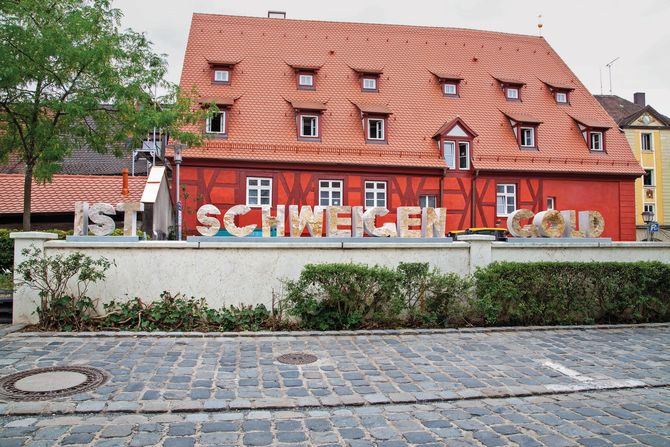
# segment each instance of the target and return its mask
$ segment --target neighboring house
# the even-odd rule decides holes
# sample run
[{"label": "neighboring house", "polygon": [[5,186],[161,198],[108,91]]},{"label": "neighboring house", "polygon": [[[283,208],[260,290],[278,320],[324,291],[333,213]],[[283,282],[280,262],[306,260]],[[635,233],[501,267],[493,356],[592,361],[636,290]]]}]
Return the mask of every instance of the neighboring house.
[{"label": "neighboring house", "polygon": [[635,179],[644,173],[614,121],[542,37],[459,29],[310,21],[193,14],[180,83],[185,92],[197,87],[203,107],[215,102],[221,111],[194,129],[212,137],[202,147],[185,149],[181,171],[185,232],[194,234],[197,208],[209,202],[223,210],[241,202],[255,209],[238,219],[240,225],[260,222],[260,206],[281,204],[386,207],[391,212],[380,221],[393,221],[398,206],[435,206],[447,208],[447,230],[506,225],[506,217],[516,209],[599,210],[606,219],[604,236],[619,240],[635,240]]},{"label": "neighboring house", "polygon": [[[86,201],[90,203],[105,202],[116,206],[119,202],[140,201],[147,178],[138,176],[128,178],[128,196],[122,194],[123,184],[123,176],[117,176],[67,175],[55,174],[51,183],[41,184],[32,181],[31,210],[32,230],[53,229],[73,230],[74,221],[74,204],[78,201]],[[17,229],[21,228],[23,207],[23,184],[24,178],[22,174],[0,174],[0,228],[6,228]],[[116,218],[117,222],[123,222],[123,216],[120,212]]]},{"label": "neighboring house", "polygon": [[637,240],[647,239],[647,228],[642,219],[642,211],[653,211],[656,220],[660,225],[661,231],[653,237],[666,241],[670,241],[670,186],[670,118],[663,115],[647,104],[644,93],[635,93],[633,103],[616,95],[596,95],[596,97],[624,132],[629,142],[635,156],[640,162],[645,172],[644,176],[636,180],[635,194],[636,200],[636,208]]}]

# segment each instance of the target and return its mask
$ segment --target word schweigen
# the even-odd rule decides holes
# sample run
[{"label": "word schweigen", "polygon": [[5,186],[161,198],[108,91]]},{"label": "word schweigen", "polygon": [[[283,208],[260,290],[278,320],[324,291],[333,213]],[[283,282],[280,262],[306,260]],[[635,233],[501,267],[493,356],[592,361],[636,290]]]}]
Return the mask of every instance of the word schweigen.
[{"label": "word schweigen", "polygon": [[[363,206],[314,206],[316,207],[291,205],[288,207],[289,237],[300,237],[306,228],[311,237],[321,237],[324,229],[323,224],[325,214],[325,237],[361,237],[365,235],[374,237],[429,238],[445,238],[446,218],[446,208],[397,207],[397,223],[385,223],[380,226],[376,226],[376,217],[382,217],[389,213],[388,209],[380,207],[370,208],[364,211]],[[277,205],[276,214],[272,216],[270,206],[261,206],[261,228],[263,237],[270,237],[272,229],[276,229],[276,237],[286,237],[285,218],[286,205]],[[217,217],[221,212],[215,205],[207,204],[200,207],[197,212],[197,221],[203,225],[195,227],[202,236],[215,236],[221,228],[221,223]],[[258,226],[252,224],[242,227],[236,226],[235,217],[246,214],[252,209],[245,205],[235,205],[223,214],[223,223],[226,230],[234,236],[243,237],[250,235]]]}]

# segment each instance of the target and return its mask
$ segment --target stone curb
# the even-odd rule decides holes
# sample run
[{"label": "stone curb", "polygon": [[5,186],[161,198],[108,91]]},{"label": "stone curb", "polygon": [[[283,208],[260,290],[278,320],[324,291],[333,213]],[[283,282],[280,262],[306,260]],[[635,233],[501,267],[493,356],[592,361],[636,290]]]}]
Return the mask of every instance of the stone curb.
[{"label": "stone curb", "polygon": [[[199,338],[215,338],[228,337],[232,338],[247,337],[295,337],[338,336],[423,335],[476,333],[519,332],[594,330],[611,330],[636,328],[665,328],[670,327],[670,323],[642,323],[643,324],[597,325],[551,326],[528,326],[494,327],[455,328],[441,329],[406,329],[372,330],[315,331],[260,331],[222,332],[172,332],[158,331],[152,332],[140,331],[136,332],[130,331],[61,332],[17,332],[28,325],[15,325],[3,330],[19,337],[176,337]],[[5,335],[0,331],[0,336]]]},{"label": "stone curb", "polygon": [[27,326],[29,325],[26,324],[14,324],[16,325],[11,325],[5,328],[1,329],[0,330],[0,337],[16,332],[17,332],[23,329]]},{"label": "stone curb", "polygon": [[549,390],[542,386],[529,388],[525,391],[489,390],[469,390],[465,393],[442,392],[442,396],[428,397],[417,397],[394,400],[392,395],[369,399],[359,396],[346,402],[326,402],[315,399],[291,405],[281,404],[279,402],[257,403],[245,400],[236,402],[235,400],[229,402],[209,400],[201,401],[153,402],[146,406],[135,405],[131,408],[102,406],[97,408],[86,406],[84,401],[77,405],[73,402],[47,401],[0,402],[0,416],[6,417],[15,416],[28,416],[92,414],[132,414],[205,413],[227,411],[251,411],[255,410],[278,411],[305,411],[317,409],[329,409],[371,406],[413,404],[494,399],[523,398],[537,396],[564,395],[580,393],[619,390],[662,388],[670,388],[670,383],[631,385],[626,384],[605,386],[594,383],[589,385],[581,384],[572,389],[556,390]]}]

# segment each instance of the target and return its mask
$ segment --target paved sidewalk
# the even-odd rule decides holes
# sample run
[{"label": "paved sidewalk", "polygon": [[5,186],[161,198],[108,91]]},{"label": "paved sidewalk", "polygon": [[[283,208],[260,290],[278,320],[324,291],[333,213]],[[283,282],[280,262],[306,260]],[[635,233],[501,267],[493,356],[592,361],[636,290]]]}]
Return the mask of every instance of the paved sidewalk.
[{"label": "paved sidewalk", "polygon": [[[0,376],[36,367],[86,365],[105,369],[112,377],[108,383],[91,392],[42,402],[0,402],[0,415],[52,414],[122,412],[156,413],[188,411],[215,411],[257,409],[286,409],[453,401],[461,399],[535,395],[585,390],[668,385],[670,381],[670,326],[583,330],[451,333],[423,335],[380,335],[296,337],[286,336],[218,338],[152,337],[27,337],[17,333],[0,338]],[[314,364],[302,366],[285,365],[275,361],[278,355],[290,352],[307,352],[315,354],[319,360]]]},{"label": "paved sidewalk", "polygon": [[3,447],[69,445],[89,445],[99,447],[145,446],[182,447],[203,446],[259,446],[268,445],[291,446],[373,446],[388,447],[417,446],[549,446],[668,446],[670,442],[670,389],[654,388],[501,399],[466,400],[431,404],[385,405],[318,410],[286,411],[253,411],[210,413],[145,415],[96,415],[49,417],[0,418],[0,443]]}]

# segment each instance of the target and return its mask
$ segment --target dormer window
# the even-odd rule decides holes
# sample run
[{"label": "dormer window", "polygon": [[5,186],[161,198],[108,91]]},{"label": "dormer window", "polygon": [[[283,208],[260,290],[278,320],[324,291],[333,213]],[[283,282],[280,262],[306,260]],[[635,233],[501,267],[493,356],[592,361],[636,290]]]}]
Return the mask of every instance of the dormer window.
[{"label": "dormer window", "polygon": [[509,86],[505,88],[506,99],[511,100],[519,100],[520,98],[519,89],[516,87]]},{"label": "dormer window", "polygon": [[229,70],[226,70],[221,69],[217,70],[214,70],[214,81],[218,83],[223,83],[228,84],[230,79],[230,74]]},{"label": "dormer window", "polygon": [[568,82],[561,82],[549,81],[543,80],[544,84],[548,87],[548,91],[552,94],[557,104],[562,105],[569,105],[570,98],[570,94],[574,89],[573,85]]},{"label": "dormer window", "polygon": [[461,76],[457,75],[434,71],[430,71],[437,79],[441,87],[442,92],[444,96],[451,97],[459,97],[460,91],[460,84],[463,79]]},{"label": "dormer window", "polygon": [[535,127],[521,127],[520,130],[521,134],[520,135],[520,146],[528,148],[535,148]]},{"label": "dormer window", "polygon": [[220,111],[207,118],[206,127],[206,133],[215,134],[226,134],[226,111]]},{"label": "dormer window", "polygon": [[526,84],[519,80],[493,76],[499,83],[502,89],[506,99],[509,101],[521,101],[521,88]]},{"label": "dormer window", "polygon": [[362,87],[363,91],[372,91],[376,92],[377,90],[377,78],[375,77],[363,77],[362,80]]},{"label": "dormer window", "polygon": [[568,93],[563,91],[557,91],[555,94],[555,98],[557,103],[562,104],[567,104],[568,102]]},{"label": "dormer window", "polygon": [[298,75],[298,84],[299,88],[306,89],[314,89],[314,75],[310,73],[302,73]]},{"label": "dormer window", "polygon": [[470,150],[472,141],[478,135],[464,123],[462,119],[457,118],[445,123],[437,132],[433,137],[441,148],[446,165],[449,169],[470,170],[471,151]]},{"label": "dormer window", "polygon": [[530,115],[524,113],[505,111],[507,112],[503,112],[507,117],[511,126],[516,140],[520,148],[525,149],[538,149],[537,138],[537,134],[538,128],[542,121]]},{"label": "dormer window", "polygon": [[325,104],[317,102],[306,102],[295,101],[290,102],[296,113],[296,122],[298,139],[305,141],[321,141],[320,119],[322,112],[326,110]]},{"label": "dormer window", "polygon": [[571,117],[576,121],[579,131],[581,132],[585,142],[591,152],[606,152],[606,131],[612,127],[608,124],[610,123],[596,121],[592,119],[586,119],[573,116]]},{"label": "dormer window", "polygon": [[205,133],[218,137],[227,138],[228,124],[227,120],[228,116],[227,112],[231,106],[232,107],[236,98],[228,97],[222,97],[208,98],[204,97],[200,99],[200,106],[204,109],[214,105],[218,108],[218,111],[212,113],[206,118],[205,127]]},{"label": "dormer window", "polygon": [[226,85],[230,85],[231,81],[231,77],[232,71],[234,67],[239,61],[224,60],[207,60],[211,70],[211,79],[213,84]]},{"label": "dormer window", "polygon": [[595,131],[589,132],[590,136],[590,150],[595,151],[602,151],[604,150],[603,139],[603,132]]},{"label": "dormer window", "polygon": [[368,140],[381,141],[385,141],[385,129],[384,131],[385,124],[385,120],[382,118],[367,118],[368,126],[367,138]]}]

